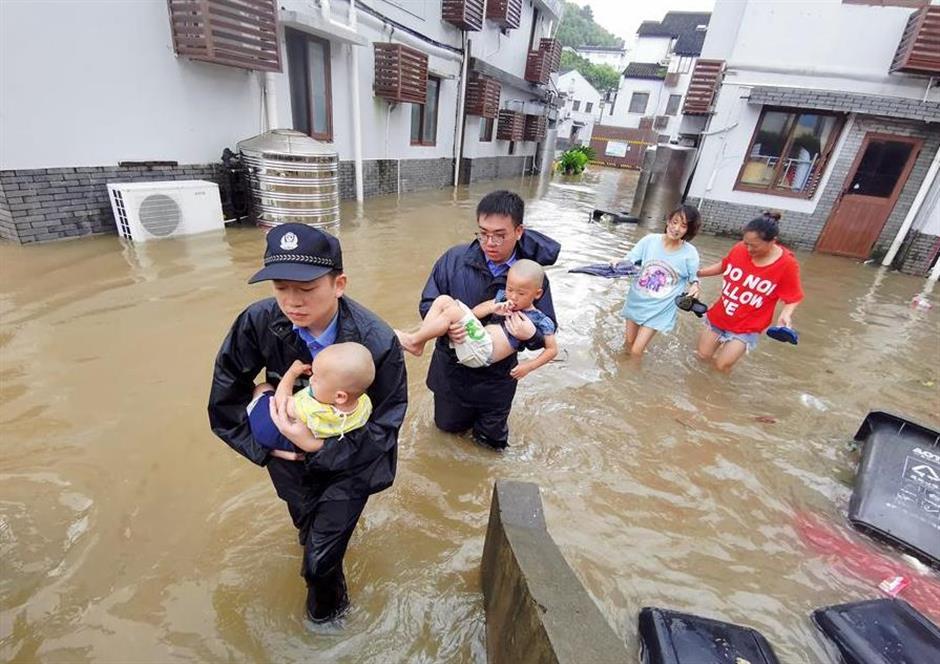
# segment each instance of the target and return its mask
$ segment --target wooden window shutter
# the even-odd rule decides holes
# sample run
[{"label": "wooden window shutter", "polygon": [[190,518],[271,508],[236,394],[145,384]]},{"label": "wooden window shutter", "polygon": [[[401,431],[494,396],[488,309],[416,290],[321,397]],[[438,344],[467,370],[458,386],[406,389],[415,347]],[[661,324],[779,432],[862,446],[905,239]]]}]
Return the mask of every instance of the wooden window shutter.
[{"label": "wooden window shutter", "polygon": [[498,117],[497,134],[497,139],[502,140],[519,141],[524,139],[525,117],[523,113],[505,109],[499,111]]},{"label": "wooden window shutter", "polygon": [[480,75],[470,77],[467,83],[466,96],[466,114],[488,118],[494,118],[498,115],[501,84],[494,79]]},{"label": "wooden window shutter", "polygon": [[482,31],[484,19],[484,0],[442,0],[442,19],[463,30],[470,31]]},{"label": "wooden window shutter", "polygon": [[374,94],[393,103],[406,103],[425,104],[427,97],[428,67],[428,56],[420,51],[401,44],[375,42],[374,47],[375,66],[374,77]]},{"label": "wooden window shutter", "polygon": [[657,115],[653,123],[653,128],[658,129],[662,129],[668,127],[669,117],[665,115]]},{"label": "wooden window shutter", "polygon": [[544,85],[548,83],[551,75],[549,58],[546,53],[540,50],[528,52],[525,74],[524,77],[526,81]]},{"label": "wooden window shutter", "polygon": [[547,128],[547,121],[545,116],[539,115],[527,114],[524,118],[524,125],[523,138],[527,141],[537,141],[541,140],[545,137]]},{"label": "wooden window shutter", "polygon": [[521,21],[522,5],[522,0],[488,0],[486,4],[486,17],[504,28],[510,29],[514,29],[519,27]]},{"label": "wooden window shutter", "polygon": [[277,5],[275,0],[167,0],[174,48],[177,55],[196,60],[253,70],[275,72],[282,71],[279,42]]},{"label": "wooden window shutter", "polygon": [[542,38],[540,41],[539,50],[547,60],[550,72],[556,72],[560,69],[562,47],[560,43],[557,39],[549,38]]},{"label": "wooden window shutter", "polygon": [[890,69],[891,72],[900,72],[933,76],[940,75],[940,5],[929,5],[912,13],[904,31]]},{"label": "wooden window shutter", "polygon": [[724,66],[724,60],[709,60],[699,59],[695,65],[685,98],[682,113],[688,115],[707,115],[711,113],[713,102],[720,84]]}]

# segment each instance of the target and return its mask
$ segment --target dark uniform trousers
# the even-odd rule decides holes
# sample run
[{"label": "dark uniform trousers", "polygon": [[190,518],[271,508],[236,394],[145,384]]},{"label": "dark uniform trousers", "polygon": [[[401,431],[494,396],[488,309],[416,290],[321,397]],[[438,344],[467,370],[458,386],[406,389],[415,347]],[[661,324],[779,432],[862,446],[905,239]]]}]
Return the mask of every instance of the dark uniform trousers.
[{"label": "dark uniform trousers", "polygon": [[352,534],[367,501],[367,496],[344,500],[323,500],[312,476],[305,471],[303,462],[271,458],[266,466],[278,496],[285,501],[304,550],[301,572],[308,586],[307,611],[314,621],[327,621],[341,614],[349,604],[343,567],[343,559]]}]

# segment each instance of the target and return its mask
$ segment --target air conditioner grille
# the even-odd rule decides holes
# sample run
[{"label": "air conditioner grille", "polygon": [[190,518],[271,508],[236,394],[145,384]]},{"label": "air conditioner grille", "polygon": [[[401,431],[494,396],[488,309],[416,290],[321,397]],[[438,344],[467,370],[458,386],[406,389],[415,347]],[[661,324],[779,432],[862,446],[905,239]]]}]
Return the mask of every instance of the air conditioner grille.
[{"label": "air conditioner grille", "polygon": [[146,197],[140,204],[139,213],[140,222],[146,231],[156,237],[166,237],[173,233],[179,225],[181,220],[181,212],[177,203],[171,198],[163,194],[153,194]]},{"label": "air conditioner grille", "polygon": [[119,235],[125,238],[131,238],[131,230],[126,211],[122,194],[118,189],[113,190],[114,204],[114,209],[116,213],[116,219]]}]

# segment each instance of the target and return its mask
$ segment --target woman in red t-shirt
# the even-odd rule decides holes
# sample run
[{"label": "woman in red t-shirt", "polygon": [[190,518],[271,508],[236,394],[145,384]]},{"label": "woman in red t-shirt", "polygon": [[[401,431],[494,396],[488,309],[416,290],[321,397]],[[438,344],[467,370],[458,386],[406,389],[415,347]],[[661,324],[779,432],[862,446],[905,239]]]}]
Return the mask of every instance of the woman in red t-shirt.
[{"label": "woman in red t-shirt", "polygon": [[743,241],[736,244],[720,262],[699,270],[699,277],[723,275],[721,295],[706,314],[707,327],[700,335],[697,352],[702,359],[714,361],[716,368],[728,372],[744,354],[755,347],[761,333],[771,325],[777,300],[782,300],[784,305],[778,318],[778,326],[792,327],[792,314],[803,297],[799,272],[799,265],[793,253],[777,242],[780,213],[765,212],[762,216],[752,220],[744,228]]}]

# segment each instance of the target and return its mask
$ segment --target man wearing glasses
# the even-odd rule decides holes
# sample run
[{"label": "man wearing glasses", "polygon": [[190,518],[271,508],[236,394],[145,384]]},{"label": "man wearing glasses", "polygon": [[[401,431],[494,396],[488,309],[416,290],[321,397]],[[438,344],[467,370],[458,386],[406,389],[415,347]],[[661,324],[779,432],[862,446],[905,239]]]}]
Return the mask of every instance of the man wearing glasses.
[{"label": "man wearing glasses", "polygon": [[[424,318],[436,297],[447,294],[472,308],[484,301],[495,299],[498,290],[505,289],[507,272],[516,259],[531,259],[544,266],[553,265],[561,246],[549,237],[523,226],[524,202],[516,193],[496,190],[482,198],[476,209],[478,231],[473,242],[452,247],[438,259],[425,286],[419,306],[420,315]],[[434,394],[434,419],[437,427],[445,432],[458,433],[470,430],[477,441],[494,449],[505,449],[508,439],[508,419],[517,382],[510,373],[517,363],[517,354],[484,368],[469,368],[459,364],[449,341],[463,342],[466,332],[460,325],[452,325],[447,336],[437,340],[427,376],[427,385]],[[544,347],[542,336],[525,315],[514,315],[507,320],[507,329],[515,337],[524,341],[521,347],[534,350]],[[546,275],[541,296],[534,305],[557,324],[548,279]]]}]

